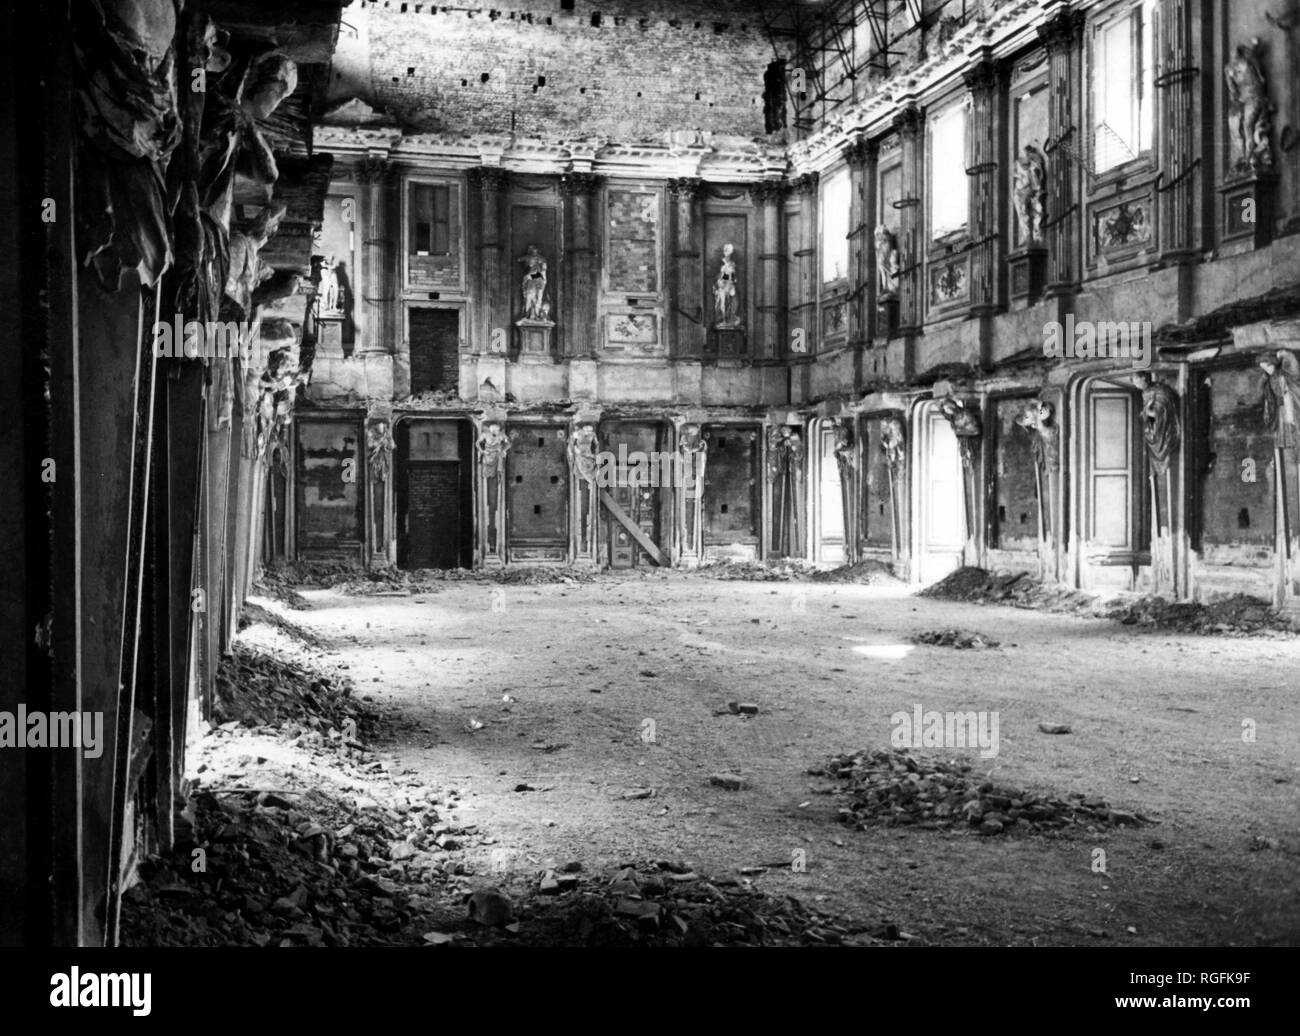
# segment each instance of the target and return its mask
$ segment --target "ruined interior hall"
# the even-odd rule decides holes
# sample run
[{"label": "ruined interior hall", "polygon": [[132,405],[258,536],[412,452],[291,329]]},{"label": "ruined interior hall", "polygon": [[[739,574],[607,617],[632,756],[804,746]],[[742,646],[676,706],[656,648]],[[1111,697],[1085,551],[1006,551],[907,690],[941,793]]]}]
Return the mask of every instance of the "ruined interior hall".
[{"label": "ruined interior hall", "polygon": [[4,306],[0,528],[0,945],[37,947],[1296,946],[1300,925],[1300,0],[116,0],[49,0],[3,45]]}]

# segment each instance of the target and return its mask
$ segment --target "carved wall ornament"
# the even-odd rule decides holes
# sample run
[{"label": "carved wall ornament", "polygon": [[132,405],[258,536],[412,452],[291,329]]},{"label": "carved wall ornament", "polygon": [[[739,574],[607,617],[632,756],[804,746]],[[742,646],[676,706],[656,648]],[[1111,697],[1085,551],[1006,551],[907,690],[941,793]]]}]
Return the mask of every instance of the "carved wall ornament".
[{"label": "carved wall ornament", "polygon": [[893,295],[897,289],[897,280],[900,268],[900,261],[897,237],[885,224],[881,223],[876,226],[874,235],[877,273],[879,290],[882,295]]},{"label": "carved wall ornament", "polygon": [[1267,82],[1262,65],[1263,44],[1256,36],[1247,43],[1236,46],[1234,58],[1224,67],[1227,96],[1227,116],[1230,135],[1230,169],[1237,174],[1272,170],[1274,158],[1270,136],[1272,128],[1272,115],[1276,109],[1269,99]]},{"label": "carved wall ornament", "polygon": [[1181,436],[1181,423],[1179,415],[1179,397],[1174,389],[1146,372],[1140,372],[1135,378],[1135,383],[1142,395],[1142,409],[1141,414],[1144,438],[1155,469],[1162,474],[1166,472],[1171,458],[1178,447]]},{"label": "carved wall ornament", "polygon": [[1279,350],[1264,354],[1257,362],[1267,376],[1263,404],[1264,419],[1274,432],[1276,447],[1280,449],[1300,449],[1300,362],[1295,353],[1287,350]]},{"label": "carved wall ornament", "polygon": [[368,155],[360,160],[352,172],[352,178],[358,185],[381,185],[391,182],[395,177],[394,167],[387,159],[374,155]]},{"label": "carved wall ornament", "polygon": [[1149,241],[1151,237],[1151,226],[1147,210],[1147,204],[1143,202],[1124,202],[1102,213],[1097,218],[1097,233],[1099,246],[1103,249],[1112,249]]},{"label": "carved wall ornament", "polygon": [[737,288],[737,268],[733,258],[734,246],[728,243],[723,246],[720,267],[714,289],[716,329],[733,329],[739,327]]},{"label": "carved wall ornament", "polygon": [[1047,164],[1043,152],[1031,143],[1023,148],[1020,156],[1015,160],[1014,181],[1014,198],[1016,215],[1023,239],[1028,244],[1041,242],[1046,202]]},{"label": "carved wall ornament", "polygon": [[966,264],[964,260],[943,265],[932,271],[932,284],[935,302],[946,302],[956,300],[965,294],[967,285]]}]

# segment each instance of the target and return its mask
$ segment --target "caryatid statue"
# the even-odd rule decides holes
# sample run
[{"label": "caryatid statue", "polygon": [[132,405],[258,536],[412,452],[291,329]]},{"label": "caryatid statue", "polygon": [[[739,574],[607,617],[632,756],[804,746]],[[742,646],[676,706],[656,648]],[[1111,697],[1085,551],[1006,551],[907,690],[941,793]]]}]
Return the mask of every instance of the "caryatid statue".
[{"label": "caryatid statue", "polygon": [[1179,399],[1174,389],[1145,372],[1141,372],[1136,377],[1135,381],[1142,394],[1142,419],[1144,438],[1155,469],[1162,474],[1166,472],[1172,455],[1177,450],[1181,435],[1181,424],[1179,416]]},{"label": "caryatid statue", "polygon": [[371,482],[379,483],[388,481],[391,466],[391,458],[395,445],[389,423],[385,420],[377,420],[367,425],[367,442],[368,474]]},{"label": "caryatid statue", "polygon": [[506,456],[510,447],[509,441],[500,422],[491,421],[484,424],[482,432],[476,442],[476,448],[483,480],[484,492],[483,535],[486,552],[499,558],[501,542],[501,517],[504,509],[506,473]]},{"label": "caryatid statue", "polygon": [[882,295],[891,295],[895,293],[900,264],[897,239],[895,234],[882,222],[876,226],[874,234],[876,262],[879,290]]},{"label": "caryatid statue", "polygon": [[714,286],[716,327],[721,328],[733,328],[738,326],[737,277],[737,268],[733,258],[734,246],[729,243],[723,246],[721,263],[718,276]]},{"label": "caryatid statue", "polygon": [[1032,244],[1041,241],[1046,197],[1046,161],[1042,152],[1031,143],[1022,148],[1021,156],[1015,160],[1014,177],[1014,197],[1016,214],[1025,244]]},{"label": "caryatid statue", "polygon": [[1287,350],[1265,353],[1257,362],[1268,377],[1263,403],[1265,420],[1272,428],[1275,438],[1275,446],[1279,449],[1300,449],[1300,362],[1295,353]]},{"label": "caryatid statue", "polygon": [[1054,420],[1055,407],[1049,402],[1033,399],[1026,403],[1023,410],[1015,419],[1016,423],[1032,436],[1031,447],[1035,463],[1045,470],[1056,470],[1059,466],[1059,429]]},{"label": "caryatid statue", "polygon": [[598,443],[597,431],[593,424],[585,423],[577,426],[569,438],[566,449],[571,473],[575,502],[572,527],[572,549],[574,556],[586,559],[594,558],[596,546]]},{"label": "caryatid statue", "polygon": [[707,443],[698,424],[686,424],[681,427],[678,442],[678,476],[677,495],[680,525],[680,538],[683,554],[698,558],[702,553],[702,520],[701,499],[703,491],[705,467],[707,459]]},{"label": "caryatid statue", "polygon": [[549,318],[549,304],[545,299],[548,276],[548,264],[536,245],[530,245],[525,256],[518,261],[525,266],[525,272],[522,282],[522,292],[525,311],[525,319],[542,321]]},{"label": "caryatid statue", "polygon": [[891,482],[900,474],[903,469],[905,458],[905,433],[902,421],[895,417],[887,417],[880,423],[880,446],[890,472]]}]

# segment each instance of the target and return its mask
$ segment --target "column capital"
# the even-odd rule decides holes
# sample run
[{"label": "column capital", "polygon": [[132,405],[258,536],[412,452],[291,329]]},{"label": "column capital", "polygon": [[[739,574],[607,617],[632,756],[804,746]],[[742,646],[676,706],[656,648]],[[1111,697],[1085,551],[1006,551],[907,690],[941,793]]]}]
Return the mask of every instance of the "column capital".
[{"label": "column capital", "polygon": [[569,196],[594,194],[598,191],[603,179],[600,175],[589,172],[570,171],[562,176],[559,185],[561,192]]},{"label": "column capital", "polygon": [[857,136],[845,149],[845,158],[851,166],[863,166],[874,160],[878,153],[878,144],[875,140],[862,136]]},{"label": "column capital", "polygon": [[895,115],[892,123],[895,130],[905,137],[918,135],[923,122],[923,110],[915,104],[908,104]]},{"label": "column capital", "polygon": [[801,194],[811,194],[815,192],[820,179],[820,174],[816,172],[810,172],[802,175],[791,181],[790,188],[793,192]]},{"label": "column capital", "polygon": [[395,177],[396,169],[390,161],[377,155],[368,155],[360,160],[351,172],[351,177],[354,182],[360,185],[384,185],[392,182]]},{"label": "column capital", "polygon": [[1038,37],[1045,45],[1049,53],[1073,48],[1081,42],[1085,17],[1082,11],[1067,10],[1059,13],[1037,29]]},{"label": "column capital", "polygon": [[771,202],[778,204],[788,190],[788,186],[784,182],[775,180],[764,180],[750,185],[748,189],[750,196],[756,203],[763,204]]},{"label": "column capital", "polygon": [[692,201],[697,197],[702,189],[703,183],[702,178],[687,177],[668,179],[667,184],[669,192],[680,201]]},{"label": "column capital", "polygon": [[988,92],[994,90],[997,86],[1000,70],[1000,63],[992,59],[984,58],[963,71],[963,79],[966,86],[973,92]]},{"label": "column capital", "polygon": [[505,169],[495,166],[477,166],[468,170],[467,175],[471,186],[476,186],[484,193],[497,193],[504,189],[508,181],[508,174]]}]

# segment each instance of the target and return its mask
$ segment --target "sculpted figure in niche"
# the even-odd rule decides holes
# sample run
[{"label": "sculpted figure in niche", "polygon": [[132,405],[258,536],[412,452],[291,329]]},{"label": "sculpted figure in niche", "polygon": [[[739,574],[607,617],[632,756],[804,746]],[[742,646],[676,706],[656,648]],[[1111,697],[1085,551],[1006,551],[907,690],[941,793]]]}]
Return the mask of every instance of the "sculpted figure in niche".
[{"label": "sculpted figure in niche", "polygon": [[882,222],[876,226],[874,237],[879,290],[882,295],[890,295],[895,292],[900,263],[896,235]]},{"label": "sculpted figure in niche", "polygon": [[334,256],[328,256],[320,265],[320,282],[317,290],[320,300],[320,310],[322,314],[331,313],[336,313],[340,310],[339,299],[339,285],[336,270],[336,261]]},{"label": "sculpted figure in niche", "polygon": [[1181,433],[1178,395],[1171,387],[1142,371],[1136,377],[1135,382],[1142,394],[1142,417],[1144,438],[1155,469],[1163,474],[1167,470],[1170,458],[1178,446]]},{"label": "sculpted figure in niche", "polygon": [[1039,400],[1032,400],[1025,404],[1024,410],[1016,419],[1016,423],[1032,435],[1031,447],[1036,464],[1055,470],[1059,464],[1059,454],[1058,450],[1059,430],[1054,420],[1054,405],[1048,402]]},{"label": "sculpted figure in niche", "polygon": [[1041,241],[1046,195],[1046,162],[1043,153],[1031,144],[1024,147],[1021,156],[1015,161],[1014,188],[1015,210],[1023,239],[1027,244]]},{"label": "sculpted figure in niche", "polygon": [[525,310],[525,319],[534,320],[547,320],[550,308],[545,299],[548,266],[544,257],[536,245],[530,245],[525,256],[518,261],[526,267],[522,283],[522,291]]},{"label": "sculpted figure in niche", "polygon": [[714,290],[715,294],[715,304],[716,326],[722,328],[730,328],[738,326],[737,308],[737,269],[733,258],[734,246],[729,243],[723,246],[721,264]]},{"label": "sculpted figure in niche", "polygon": [[1262,47],[1259,38],[1252,38],[1249,44],[1238,45],[1233,59],[1225,66],[1224,73],[1227,88],[1228,114],[1232,160],[1231,166],[1234,171],[1259,170],[1273,167],[1273,156],[1269,136],[1272,128],[1271,117],[1274,107],[1270,102],[1260,59]]},{"label": "sculpted figure in niche", "polygon": [[1258,362],[1268,378],[1263,401],[1265,422],[1273,428],[1275,436],[1275,446],[1280,449],[1291,449],[1300,448],[1300,361],[1292,351],[1280,350],[1265,354]]}]

